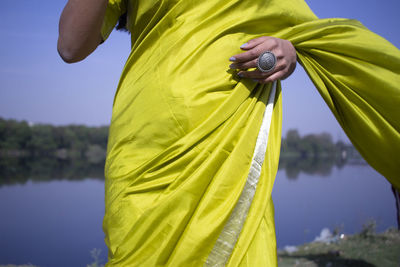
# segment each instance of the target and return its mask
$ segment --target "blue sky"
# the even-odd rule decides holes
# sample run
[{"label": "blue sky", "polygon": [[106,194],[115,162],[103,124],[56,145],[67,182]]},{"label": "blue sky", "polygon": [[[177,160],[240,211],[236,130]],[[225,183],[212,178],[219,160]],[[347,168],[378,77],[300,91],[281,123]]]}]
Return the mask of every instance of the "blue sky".
[{"label": "blue sky", "polygon": [[[58,34],[58,20],[66,1],[54,0],[33,1],[21,0],[19,1],[5,1],[0,10],[0,34],[1,38],[0,49],[0,117],[40,123],[49,123],[57,125],[74,124],[84,124],[93,126],[110,124],[113,97],[122,68],[130,49],[130,36],[124,33],[113,32],[108,40],[83,62],[70,65],[64,63],[57,54],[56,45]],[[346,139],[344,134],[299,64],[294,74],[283,82],[283,115],[283,133],[292,128],[298,128],[302,134],[313,132],[318,133],[325,131],[330,133],[336,138]],[[358,19],[367,27],[392,42],[395,46],[400,47],[400,21],[399,16],[400,0],[306,0],[310,7],[320,18],[341,17]]]}]

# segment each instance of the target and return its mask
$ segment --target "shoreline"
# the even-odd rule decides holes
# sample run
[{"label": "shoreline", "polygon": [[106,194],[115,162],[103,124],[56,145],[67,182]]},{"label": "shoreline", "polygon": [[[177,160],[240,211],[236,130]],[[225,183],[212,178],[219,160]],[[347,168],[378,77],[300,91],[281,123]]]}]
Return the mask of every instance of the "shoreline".
[{"label": "shoreline", "polygon": [[307,243],[297,246],[288,246],[281,250],[278,250],[278,263],[279,267],[299,266],[303,267],[318,267],[322,266],[331,267],[353,266],[370,267],[400,267],[400,233],[397,229],[391,228],[381,233],[375,233],[373,226],[367,225],[360,233],[351,235],[340,234],[334,235],[323,235],[325,229],[321,232],[321,236],[316,238],[313,242]]}]

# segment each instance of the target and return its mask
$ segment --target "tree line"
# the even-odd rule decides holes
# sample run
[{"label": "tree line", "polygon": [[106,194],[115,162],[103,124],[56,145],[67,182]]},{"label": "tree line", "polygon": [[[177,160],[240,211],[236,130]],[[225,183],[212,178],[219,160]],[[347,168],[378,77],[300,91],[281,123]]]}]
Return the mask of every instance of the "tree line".
[{"label": "tree line", "polygon": [[289,130],[287,133],[285,138],[282,138],[281,150],[282,156],[288,157],[307,158],[319,157],[321,158],[334,157],[341,156],[344,151],[348,150],[352,146],[341,141],[333,142],[332,136],[328,133],[314,134],[309,134],[301,137],[297,130]]},{"label": "tree line", "polygon": [[[87,157],[93,160],[95,159],[95,154],[102,154],[104,159],[107,146],[108,132],[108,126],[94,127],[79,125],[55,126],[47,124],[29,124],[25,121],[8,120],[0,118],[0,155],[5,156],[55,156],[59,158],[74,158]],[[281,157],[286,158],[342,158],[356,153],[352,145],[346,144],[342,141],[333,142],[332,136],[328,133],[300,135],[297,130],[289,130],[284,138],[282,138],[281,151]]]},{"label": "tree line", "polygon": [[[60,179],[84,179],[88,177],[104,179],[103,171],[107,145],[108,133],[108,126],[94,127],[79,125],[55,126],[47,124],[30,124],[25,121],[7,120],[0,118],[0,184],[8,184],[12,181],[22,183],[29,179],[41,180]],[[285,170],[288,177],[294,179],[302,172],[324,176],[329,174],[334,166],[341,168],[350,160],[362,160],[353,146],[340,141],[334,142],[330,134],[325,133],[300,136],[297,130],[289,130],[282,140],[279,168]]]},{"label": "tree line", "polygon": [[61,159],[76,158],[84,158],[94,162],[98,162],[104,159],[107,145],[108,131],[108,126],[96,127],[89,127],[81,125],[55,126],[47,124],[37,124],[29,125],[26,121],[6,120],[0,118],[0,155],[5,156],[29,157],[44,156],[54,156]]}]

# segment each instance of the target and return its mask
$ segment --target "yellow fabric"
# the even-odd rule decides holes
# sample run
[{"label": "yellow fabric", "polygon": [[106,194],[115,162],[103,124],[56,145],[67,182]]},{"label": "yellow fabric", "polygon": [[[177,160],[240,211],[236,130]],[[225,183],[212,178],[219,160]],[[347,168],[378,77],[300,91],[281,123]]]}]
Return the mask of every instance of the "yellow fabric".
[{"label": "yellow fabric", "polygon": [[106,11],[105,16],[103,20],[103,24],[101,30],[101,34],[103,41],[107,39],[112,31],[116,25],[118,21],[120,16],[126,12],[127,12],[127,3],[126,1],[116,0],[109,0],[108,2]]},{"label": "yellow fabric", "polygon": [[400,51],[386,40],[370,31],[357,21],[344,19],[324,19],[298,25],[278,36],[291,40],[295,46],[301,63],[329,107],[353,144],[369,163],[373,167],[388,179],[395,187],[400,188],[400,161],[399,157],[400,147]]},{"label": "yellow fabric", "polygon": [[[400,165],[395,153],[400,151],[400,88],[400,52],[386,41],[367,30],[356,21],[339,19],[319,20],[302,0],[240,0],[211,1],[137,0],[133,1],[110,0],[102,30],[103,40],[107,38],[122,12],[128,11],[128,27],[132,35],[132,50],[126,62],[114,100],[105,171],[106,210],[103,225],[109,250],[108,266],[203,266],[238,199],[245,183],[269,92],[271,85],[262,86],[248,79],[239,79],[229,67],[229,57],[240,52],[239,46],[251,39],[264,35],[274,36],[291,40],[296,47],[299,59],[330,108],[354,144],[373,167],[386,176],[392,184],[400,189]],[[281,133],[281,95],[278,87],[266,155],[256,193],[244,226],[227,266],[276,266],[276,246],[271,192],[278,165]]]}]

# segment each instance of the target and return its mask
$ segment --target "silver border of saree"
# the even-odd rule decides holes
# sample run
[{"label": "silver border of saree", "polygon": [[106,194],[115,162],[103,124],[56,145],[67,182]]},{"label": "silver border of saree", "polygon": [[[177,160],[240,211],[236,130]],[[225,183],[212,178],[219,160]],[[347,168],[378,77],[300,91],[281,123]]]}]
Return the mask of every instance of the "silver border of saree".
[{"label": "silver border of saree", "polygon": [[204,265],[205,266],[221,267],[226,265],[232,253],[246,219],[249,210],[256,191],[257,185],[260,177],[262,164],[263,164],[267,147],[269,133],[272,119],[272,115],[276,91],[276,81],[272,84],[268,102],[268,103],[264,112],[262,123],[258,134],[250,168],[245,185],[237,203],[215,244]]}]

